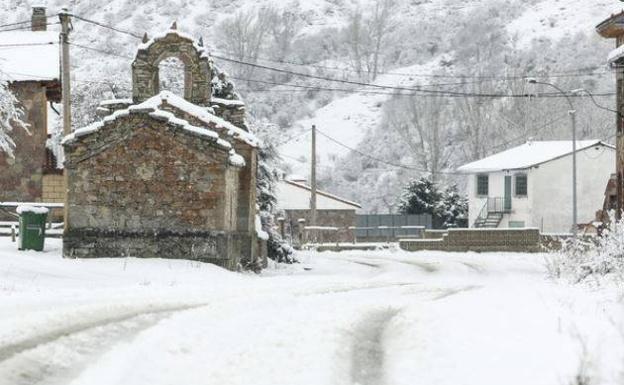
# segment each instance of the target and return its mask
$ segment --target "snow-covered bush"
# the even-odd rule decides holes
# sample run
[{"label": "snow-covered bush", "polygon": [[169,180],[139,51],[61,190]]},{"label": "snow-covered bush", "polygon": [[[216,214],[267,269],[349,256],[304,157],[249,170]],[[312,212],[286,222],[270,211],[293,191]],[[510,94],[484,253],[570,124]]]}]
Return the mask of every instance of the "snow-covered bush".
[{"label": "snow-covered bush", "polygon": [[272,213],[264,211],[261,216],[261,219],[263,230],[268,233],[267,247],[268,249],[268,257],[272,260],[279,263],[286,263],[290,264],[298,262],[294,255],[294,250],[290,244],[284,240],[276,229]]},{"label": "snow-covered bush", "polygon": [[22,120],[23,116],[23,110],[19,106],[16,98],[9,88],[7,82],[1,79],[0,80],[0,152],[4,152],[13,157],[13,151],[15,144],[11,138],[10,134],[14,127],[28,130],[28,125]]},{"label": "snow-covered bush", "polygon": [[603,276],[615,276],[620,281],[624,276],[624,220],[613,220],[609,227],[602,232],[602,236],[592,239],[581,238],[575,242],[569,240],[562,245],[562,250],[552,255],[547,262],[548,271],[553,278],[568,278],[577,283],[590,278],[599,278]]}]

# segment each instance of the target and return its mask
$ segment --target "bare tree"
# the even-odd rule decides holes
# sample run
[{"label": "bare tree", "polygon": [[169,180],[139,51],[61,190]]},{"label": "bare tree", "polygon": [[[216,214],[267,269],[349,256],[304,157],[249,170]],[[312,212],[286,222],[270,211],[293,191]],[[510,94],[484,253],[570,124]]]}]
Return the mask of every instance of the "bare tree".
[{"label": "bare tree", "polygon": [[375,0],[371,12],[365,14],[359,6],[353,10],[349,17],[348,23],[344,32],[350,59],[353,68],[362,79],[373,80],[379,75],[382,60],[389,38],[394,30],[396,9],[398,4],[397,0]]},{"label": "bare tree", "polygon": [[431,174],[432,180],[437,181],[441,171],[450,166],[450,161],[454,151],[452,111],[451,105],[441,97],[435,96],[423,96],[400,97],[395,98],[387,104],[385,115],[386,124],[396,131],[407,146],[414,161],[424,170]]},{"label": "bare tree", "polygon": [[[268,32],[271,20],[271,10],[264,8],[258,10],[252,9],[239,11],[233,16],[221,22],[217,29],[222,46],[226,49],[231,56],[241,61],[256,63],[261,53],[267,32]],[[255,69],[251,66],[241,65],[236,68],[236,76],[247,79],[251,77]]]}]

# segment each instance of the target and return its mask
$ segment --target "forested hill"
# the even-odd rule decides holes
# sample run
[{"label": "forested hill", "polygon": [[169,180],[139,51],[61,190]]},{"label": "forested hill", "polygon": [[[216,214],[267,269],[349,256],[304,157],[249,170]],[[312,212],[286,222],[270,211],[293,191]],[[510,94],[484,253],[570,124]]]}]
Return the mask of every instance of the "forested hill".
[{"label": "forested hill", "polygon": [[[308,175],[309,129],[312,123],[319,127],[320,171],[323,187],[363,204],[367,211],[385,211],[393,209],[401,188],[408,180],[431,173],[441,184],[461,180],[452,172],[456,166],[529,139],[568,139],[565,101],[548,97],[499,97],[551,91],[526,84],[526,76],[535,76],[568,89],[584,88],[597,94],[598,104],[613,106],[614,75],[604,62],[613,43],[597,37],[593,26],[623,6],[615,0],[207,0],[48,0],[49,15],[66,5],[84,20],[73,18],[72,48],[75,119],[79,127],[97,118],[93,112],[100,99],[130,95],[130,63],[139,42],[136,35],[161,33],[176,19],[180,30],[202,38],[213,54],[217,65],[229,73],[251,112],[253,122],[266,141],[279,145],[285,171]],[[611,113],[597,108],[589,98],[576,99],[581,137],[609,139],[615,121]],[[15,0],[0,2],[0,24],[30,19],[30,5],[41,1]],[[170,65],[161,78],[164,86],[175,90],[181,86]],[[253,64],[237,64],[227,59]],[[90,21],[117,29],[105,28]]]}]

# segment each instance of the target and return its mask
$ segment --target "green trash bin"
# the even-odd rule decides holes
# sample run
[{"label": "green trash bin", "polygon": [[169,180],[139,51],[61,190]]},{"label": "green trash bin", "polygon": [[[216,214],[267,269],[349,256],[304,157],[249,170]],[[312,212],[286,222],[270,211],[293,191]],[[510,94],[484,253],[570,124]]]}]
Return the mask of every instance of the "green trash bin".
[{"label": "green trash bin", "polygon": [[16,209],[19,216],[19,235],[18,250],[28,250],[43,251],[44,247],[46,222],[47,219],[48,209],[44,207],[28,206],[20,206]]}]

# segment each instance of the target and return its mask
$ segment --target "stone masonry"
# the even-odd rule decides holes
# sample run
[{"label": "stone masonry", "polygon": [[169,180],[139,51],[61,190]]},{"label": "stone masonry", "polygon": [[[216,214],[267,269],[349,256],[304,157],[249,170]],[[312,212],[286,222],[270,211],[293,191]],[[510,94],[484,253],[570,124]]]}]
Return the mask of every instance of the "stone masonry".
[{"label": "stone masonry", "polygon": [[479,252],[539,252],[541,248],[539,229],[450,229],[444,234],[434,234],[440,238],[431,238],[426,235],[426,239],[406,239],[398,241],[402,250],[413,251],[431,250],[457,252],[466,252],[470,251]]},{"label": "stone masonry", "polygon": [[197,105],[208,106],[211,99],[212,66],[209,58],[199,43],[195,42],[191,37],[185,36],[172,29],[168,34],[150,40],[144,39],[144,43],[139,48],[135,60],[132,65],[133,87],[133,99],[135,103],[140,103],[159,93],[159,72],[158,65],[161,61],[170,57],[177,57],[185,64],[185,77],[184,81],[185,89],[185,99]]},{"label": "stone masonry", "polygon": [[[100,114],[110,111],[103,121],[77,131],[64,141],[67,174],[69,179],[67,228],[64,238],[64,256],[69,257],[120,257],[125,256],[193,259],[213,263],[231,269],[256,261],[258,245],[255,226],[256,204],[257,143],[244,124],[244,116],[236,115],[237,126],[216,115],[210,99],[211,61],[201,44],[173,29],[165,34],[146,41],[140,47],[133,65],[133,101],[108,102],[98,110]],[[158,89],[158,62],[172,56],[180,58],[185,64],[185,99]],[[245,111],[242,102],[237,102],[237,111]]]}]

